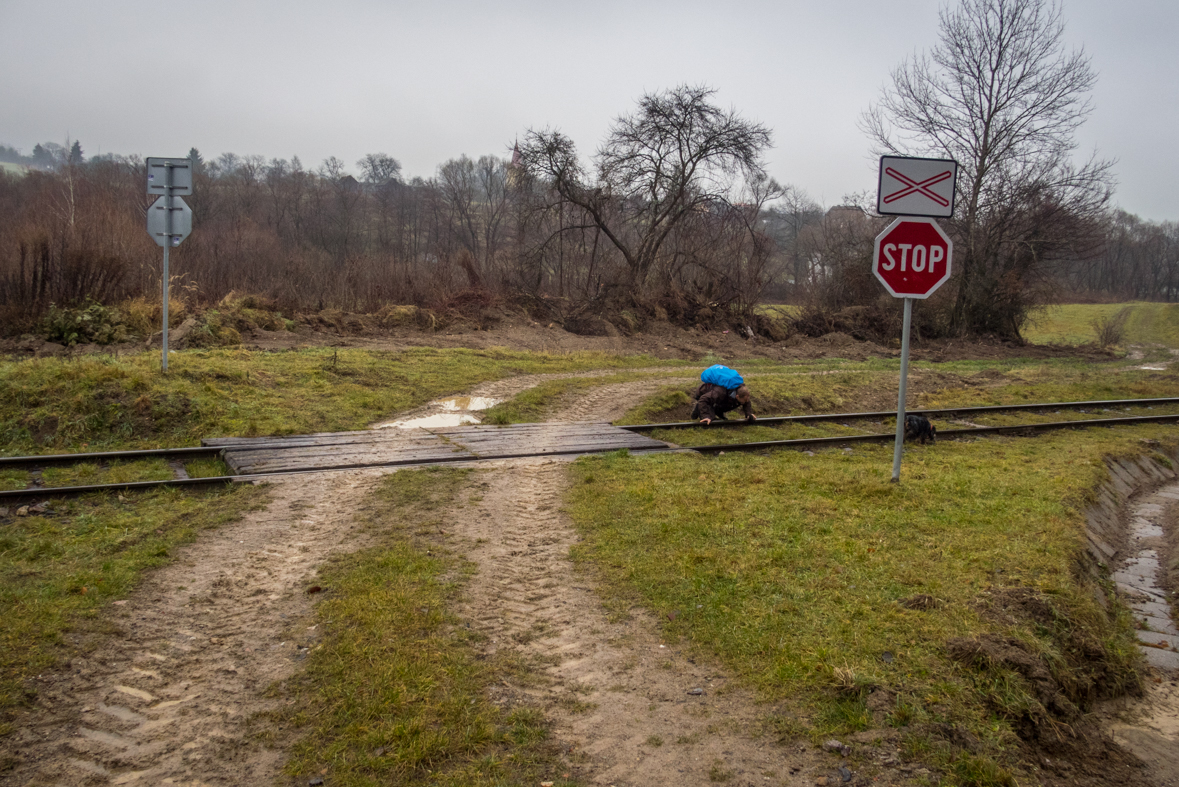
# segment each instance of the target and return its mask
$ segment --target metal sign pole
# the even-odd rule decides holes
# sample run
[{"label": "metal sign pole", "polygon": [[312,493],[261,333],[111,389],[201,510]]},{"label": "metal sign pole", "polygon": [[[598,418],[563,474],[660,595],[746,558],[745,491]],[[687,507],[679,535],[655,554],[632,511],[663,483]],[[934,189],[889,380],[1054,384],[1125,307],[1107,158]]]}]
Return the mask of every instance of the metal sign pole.
[{"label": "metal sign pole", "polygon": [[173,172],[170,164],[165,164],[165,242],[163,248],[162,319],[162,371],[167,374],[168,368],[168,334],[169,312],[169,252],[172,241],[172,204]]},{"label": "metal sign pole", "polygon": [[899,483],[903,447],[912,300],[927,298],[950,278],[953,243],[937,224],[935,217],[948,218],[954,216],[958,165],[953,159],[935,159],[900,156],[881,156],[876,209],[879,215],[897,215],[901,216],[876,237],[871,270],[892,296],[904,299],[902,347],[893,468],[891,482]]},{"label": "metal sign pole", "polygon": [[147,158],[147,194],[159,195],[147,212],[146,229],[155,242],[163,247],[162,296],[162,369],[165,374],[168,370],[168,337],[170,285],[169,255],[171,246],[178,246],[192,231],[192,212],[181,197],[192,192],[192,161],[181,158],[153,158]]},{"label": "metal sign pole", "polygon": [[906,297],[904,301],[904,309],[901,363],[897,413],[897,420],[891,483],[899,483],[904,434],[904,429],[909,353],[909,345],[910,327],[913,299]]}]

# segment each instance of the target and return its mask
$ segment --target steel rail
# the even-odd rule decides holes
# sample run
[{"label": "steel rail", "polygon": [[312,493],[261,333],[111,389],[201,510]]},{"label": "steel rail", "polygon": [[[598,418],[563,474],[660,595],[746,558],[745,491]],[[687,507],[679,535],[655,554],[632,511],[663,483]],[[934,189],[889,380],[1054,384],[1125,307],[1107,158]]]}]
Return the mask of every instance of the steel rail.
[{"label": "steel rail", "polygon": [[[640,433],[660,429],[702,428],[823,422],[874,418],[879,419],[896,417],[896,410],[887,411],[822,414],[758,418],[750,423],[743,419],[727,420],[715,420],[706,426],[697,421],[677,422],[654,424],[625,425],[618,428]],[[956,407],[921,409],[906,409],[907,414],[935,415],[942,414],[982,414],[1009,411],[1030,411],[1046,409],[1078,409],[1103,406],[1147,406],[1169,404],[1179,404],[1179,398],[1150,398],[1141,399],[1107,400],[984,406]]]},{"label": "steel rail", "polygon": [[[415,460],[396,460],[381,462],[332,465],[320,467],[279,470],[229,476],[104,484],[67,487],[39,487],[14,490],[0,491],[0,502],[38,498],[61,497],[103,492],[146,490],[179,486],[193,486],[238,483],[255,483],[279,476],[333,472],[390,467],[407,468],[526,458],[536,458],[585,455],[583,450],[535,452],[473,456],[444,457],[427,461]],[[633,455],[684,452],[691,449],[669,445],[665,448],[646,448],[629,451]]]},{"label": "steel rail", "polygon": [[[944,438],[967,437],[975,435],[1045,431],[1074,428],[1085,428],[1095,426],[1113,426],[1172,421],[1179,422],[1179,414],[1145,416],[1105,419],[1084,419],[1073,421],[982,427],[963,429],[939,430],[938,436]],[[853,435],[774,441],[720,444],[704,446],[680,446],[684,449],[706,454],[734,451],[748,451],[830,445],[865,442],[882,443],[894,441],[896,436],[891,433]]]},{"label": "steel rail", "polygon": [[145,459],[151,458],[180,459],[199,457],[215,457],[221,454],[222,448],[201,446],[164,449],[154,449],[66,454],[20,456],[12,457],[0,457],[0,469],[27,467],[43,467],[86,462],[103,463],[111,461]]},{"label": "steel rail", "polygon": [[[111,461],[154,458],[177,459],[220,456],[227,448],[232,450],[233,446],[218,445],[174,448],[6,457],[0,457],[0,469],[27,467],[38,467],[87,462],[102,463]],[[926,415],[954,413],[961,414],[975,414],[1043,409],[1074,409],[1099,406],[1136,406],[1166,404],[1179,404],[1179,398],[1152,398],[1146,399],[1105,400],[1075,402],[1043,403],[907,410],[907,412]],[[896,411],[841,413],[759,418],[752,424],[765,425],[895,417]],[[706,428],[696,421],[626,425],[618,427],[635,433],[661,429]],[[298,436],[283,438],[276,437],[272,442],[250,444],[250,450],[274,449],[288,447],[283,443]],[[750,425],[743,420],[715,420],[710,427],[733,427]]]},{"label": "steel rail", "polygon": [[[173,487],[191,487],[263,480],[275,476],[388,467],[403,467],[582,454],[581,450],[444,458],[426,462],[410,460],[347,464],[242,475],[58,487],[41,487],[0,491],[0,501],[69,496],[101,492],[131,491]],[[1105,426],[1133,425],[1143,423],[1179,422],[1179,414],[1154,415],[955,429],[943,429],[938,434],[944,438],[968,437],[974,435],[1020,433]],[[86,461],[154,457],[217,456],[226,448],[222,446],[0,458],[0,468],[24,465],[38,466]],[[729,451],[751,451],[858,443],[881,443],[896,439],[892,433],[883,433],[695,446],[669,445],[667,451],[692,451],[707,455]],[[1055,403],[910,411],[921,413],[972,413],[1110,405],[1179,403],[1179,398]],[[836,414],[759,419],[756,423],[811,422],[894,416],[895,412]],[[700,426],[695,422],[669,424],[638,425],[624,428],[632,431]],[[713,424],[744,425],[743,421],[720,421]],[[633,453],[662,453],[661,449]],[[262,444],[256,447],[281,447],[275,444]]]},{"label": "steel rail", "polygon": [[63,497],[102,492],[140,491],[172,487],[206,486],[224,484],[240,480],[243,477],[229,476],[215,476],[217,477],[174,479],[155,481],[125,482],[91,485],[63,487],[36,487],[17,490],[0,491],[0,503],[37,498]]}]

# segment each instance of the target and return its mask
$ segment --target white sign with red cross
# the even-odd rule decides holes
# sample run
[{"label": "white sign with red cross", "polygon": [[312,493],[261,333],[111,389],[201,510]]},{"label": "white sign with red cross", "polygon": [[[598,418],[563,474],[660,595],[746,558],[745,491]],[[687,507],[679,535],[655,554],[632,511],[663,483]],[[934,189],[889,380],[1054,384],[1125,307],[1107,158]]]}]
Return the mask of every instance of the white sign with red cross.
[{"label": "white sign with red cross", "polygon": [[896,220],[876,238],[873,259],[873,273],[894,297],[924,299],[930,295],[948,279],[951,273],[952,241],[932,218],[910,217]]},{"label": "white sign with red cross", "polygon": [[950,159],[931,159],[896,156],[882,156],[880,161],[877,212],[883,215],[949,217],[953,215],[956,190],[957,163]]}]

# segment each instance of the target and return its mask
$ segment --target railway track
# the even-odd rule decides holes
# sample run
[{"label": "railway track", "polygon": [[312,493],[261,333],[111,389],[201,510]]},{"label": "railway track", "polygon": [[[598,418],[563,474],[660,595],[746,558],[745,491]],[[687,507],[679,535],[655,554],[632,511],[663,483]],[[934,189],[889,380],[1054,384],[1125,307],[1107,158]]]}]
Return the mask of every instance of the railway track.
[{"label": "railway track", "polygon": [[[0,491],[0,505],[13,501],[94,493],[146,490],[170,487],[194,487],[258,481],[275,476],[387,466],[409,467],[492,458],[515,458],[580,454],[585,450],[549,450],[490,457],[459,456],[425,461],[409,460],[343,464],[332,466],[196,478],[187,477],[182,464],[188,459],[221,457],[227,449],[223,444],[206,446],[148,450],[0,457],[0,470],[21,469],[37,473],[44,468],[88,463],[106,465],[116,462],[159,458],[169,463],[178,477],[166,480],[66,486],[35,486],[23,489]],[[1179,405],[1179,397],[1046,403],[909,410],[908,413],[942,418],[1026,412],[1071,410],[1078,411],[1098,410],[1107,411],[1111,408],[1170,406]],[[940,429],[938,435],[944,439],[995,434],[1027,434],[1045,431],[1099,426],[1108,427],[1179,421],[1179,413],[971,427],[958,429]],[[886,443],[895,439],[892,432],[696,446],[668,446],[668,450],[682,450],[708,454],[737,451],[757,451],[861,443]],[[755,423],[760,426],[873,420],[880,421],[896,417],[896,411],[877,411],[760,418]],[[637,433],[665,430],[736,428],[748,425],[742,420],[713,422],[709,428],[695,422],[629,425],[618,428]],[[251,449],[281,450],[291,445],[291,437],[251,443]]]}]

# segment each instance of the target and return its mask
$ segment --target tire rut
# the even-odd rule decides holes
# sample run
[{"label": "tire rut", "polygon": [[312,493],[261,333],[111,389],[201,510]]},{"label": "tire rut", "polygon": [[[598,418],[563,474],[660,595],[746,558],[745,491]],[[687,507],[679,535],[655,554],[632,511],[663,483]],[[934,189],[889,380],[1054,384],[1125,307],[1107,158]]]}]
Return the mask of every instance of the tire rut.
[{"label": "tire rut", "polygon": [[[474,508],[456,513],[448,529],[478,566],[459,614],[484,636],[486,653],[518,659],[533,668],[533,677],[504,682],[492,689],[493,699],[506,706],[522,703],[541,706],[552,721],[571,770],[592,784],[628,785],[653,784],[710,785],[721,779],[732,785],[813,784],[815,773],[831,765],[812,750],[778,746],[775,735],[764,735],[764,717],[771,712],[714,665],[660,639],[658,621],[645,610],[631,609],[622,621],[607,616],[594,580],[576,570],[569,553],[579,538],[562,506],[568,483],[566,463],[558,460],[509,462],[482,475],[483,497]],[[661,381],[602,386],[556,414],[553,420],[606,420],[618,416],[627,403],[665,383]]]},{"label": "tire rut", "polygon": [[[316,639],[311,598],[304,592],[318,567],[334,552],[358,549],[368,541],[352,522],[352,510],[383,473],[375,470],[277,480],[270,504],[181,548],[175,562],[148,575],[127,601],[111,606],[110,622],[118,632],[41,683],[37,703],[3,744],[12,767],[0,776],[0,784],[44,785],[261,784],[275,781],[282,768],[285,740],[269,740],[249,720],[279,707],[284,700],[266,690],[297,672]],[[721,776],[733,784],[803,784],[801,773],[812,770],[812,754],[788,751],[757,734],[765,710],[716,669],[659,640],[657,620],[638,609],[622,621],[608,619],[593,581],[575,571],[569,554],[578,536],[561,507],[567,483],[564,461],[548,459],[503,463],[478,474],[488,485],[481,501],[456,513],[450,529],[478,567],[461,614],[486,636],[486,650],[524,659],[540,678],[495,686],[492,693],[499,702],[536,704],[550,715],[571,767],[593,784],[710,784]],[[668,379],[601,386],[555,413],[552,420],[610,420]]]},{"label": "tire rut", "polygon": [[202,536],[180,550],[177,561],[149,575],[129,598],[111,606],[110,623],[120,631],[86,655],[73,658],[66,673],[46,677],[35,706],[4,744],[16,765],[0,777],[1,784],[51,785],[262,784],[274,781],[285,755],[251,733],[250,718],[278,707],[282,700],[265,696],[267,687],[292,675],[316,640],[310,597],[304,592],[316,569],[333,551],[358,548],[365,540],[350,524],[352,505],[380,474],[362,472],[346,475],[304,476],[274,483],[274,496],[266,508]]},{"label": "tire rut", "polygon": [[643,398],[651,395],[665,386],[691,383],[692,378],[672,378],[668,377],[649,381],[638,381],[596,386],[565,399],[554,408],[555,412],[549,420],[566,422],[587,421],[609,421],[619,417]]},{"label": "tire rut", "polygon": [[486,653],[514,657],[531,666],[541,679],[510,680],[493,688],[493,698],[503,705],[538,704],[555,723],[556,735],[573,770],[592,784],[627,785],[677,783],[707,785],[723,777],[734,785],[814,783],[801,780],[816,765],[811,754],[777,745],[773,735],[762,735],[764,717],[770,712],[719,669],[660,639],[657,622],[647,611],[630,610],[625,621],[608,618],[593,580],[577,572],[568,554],[579,538],[561,506],[568,479],[563,461],[541,463],[516,463],[487,473],[482,479],[487,489],[474,511],[465,508],[446,530],[465,543],[464,553],[479,566],[459,615],[486,637]]}]

